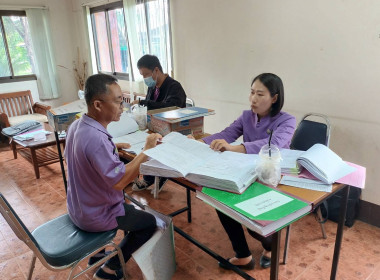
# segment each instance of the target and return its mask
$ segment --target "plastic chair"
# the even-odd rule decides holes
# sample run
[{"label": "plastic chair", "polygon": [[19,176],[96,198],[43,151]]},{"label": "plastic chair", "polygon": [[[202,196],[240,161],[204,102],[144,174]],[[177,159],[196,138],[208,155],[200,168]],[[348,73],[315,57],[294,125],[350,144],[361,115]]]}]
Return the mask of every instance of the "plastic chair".
[{"label": "plastic chair", "polygon": [[[327,116],[317,113],[308,113],[303,117],[298,125],[291,142],[290,147],[292,149],[306,151],[315,144],[319,143],[324,145],[329,146],[330,136],[330,131],[331,129],[330,122]],[[321,212],[321,208],[318,206],[316,210],[316,214],[321,227],[323,238],[327,239],[323,218]],[[287,253],[289,245],[290,231],[290,224],[287,228],[284,251],[283,262],[285,265],[287,258]],[[305,120],[310,117],[315,118],[322,119],[323,122],[318,122],[309,120]]]},{"label": "plastic chair", "polygon": [[186,107],[194,107],[195,105],[195,104],[194,100],[188,97],[186,99]]},{"label": "plastic chair", "polygon": [[[31,280],[37,257],[45,267],[53,271],[59,271],[67,269],[71,269],[68,279],[74,279],[96,266],[100,265],[113,256],[118,255],[124,274],[124,279],[127,279],[124,259],[120,248],[115,244],[112,241],[116,234],[116,230],[101,232],[86,232],[81,230],[73,224],[68,214],[63,215],[45,223],[36,228],[32,233],[26,227],[4,196],[0,192],[0,212],[19,239],[25,243],[34,252],[29,271],[27,280]],[[111,253],[92,265],[80,272],[74,275],[73,273],[81,261],[95,254],[106,247],[114,247],[115,249]]]}]

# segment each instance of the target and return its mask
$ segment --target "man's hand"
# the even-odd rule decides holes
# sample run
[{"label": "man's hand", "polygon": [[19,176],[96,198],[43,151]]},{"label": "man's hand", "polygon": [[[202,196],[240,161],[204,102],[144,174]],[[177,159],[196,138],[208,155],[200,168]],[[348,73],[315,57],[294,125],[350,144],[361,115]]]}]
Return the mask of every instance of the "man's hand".
[{"label": "man's hand", "polygon": [[131,102],[131,105],[139,104],[139,100],[135,100]]},{"label": "man's hand", "polygon": [[161,135],[157,133],[152,133],[154,134],[150,134],[146,139],[146,142],[144,147],[144,151],[150,149],[150,148],[154,148],[157,144],[157,140],[158,141],[162,139],[162,137]]},{"label": "man's hand", "polygon": [[118,149],[127,149],[131,147],[132,146],[128,143],[116,143],[117,150]]}]

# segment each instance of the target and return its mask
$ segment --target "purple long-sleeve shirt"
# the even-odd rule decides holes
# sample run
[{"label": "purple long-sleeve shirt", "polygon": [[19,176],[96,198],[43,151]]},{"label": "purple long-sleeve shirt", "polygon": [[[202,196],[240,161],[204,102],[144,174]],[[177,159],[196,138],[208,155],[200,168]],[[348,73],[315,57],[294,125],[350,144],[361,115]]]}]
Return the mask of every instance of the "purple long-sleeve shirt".
[{"label": "purple long-sleeve shirt", "polygon": [[245,110],[240,117],[229,126],[222,131],[202,139],[205,143],[209,144],[216,139],[223,139],[230,143],[236,141],[239,137],[243,135],[243,144],[245,147],[247,154],[258,154],[262,146],[268,143],[269,137],[268,131],[273,129],[273,133],[271,143],[280,148],[289,148],[290,142],[296,127],[296,119],[291,115],[282,111],[273,117],[269,115],[262,118],[258,121],[257,114],[252,112],[251,110]]}]

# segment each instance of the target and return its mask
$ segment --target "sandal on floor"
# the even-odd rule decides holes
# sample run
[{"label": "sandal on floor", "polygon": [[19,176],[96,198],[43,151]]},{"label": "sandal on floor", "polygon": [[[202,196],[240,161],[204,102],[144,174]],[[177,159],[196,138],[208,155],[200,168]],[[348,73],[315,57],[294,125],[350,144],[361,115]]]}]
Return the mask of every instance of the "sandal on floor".
[{"label": "sandal on floor", "polygon": [[[250,262],[244,265],[235,265],[237,267],[241,269],[249,270],[253,270],[255,265],[254,259],[252,258]],[[231,270],[232,268],[228,265],[221,262],[219,262],[219,267],[220,267],[227,270]],[[227,260],[229,263],[230,258],[228,258]],[[231,263],[231,265],[234,265],[234,264]]]}]

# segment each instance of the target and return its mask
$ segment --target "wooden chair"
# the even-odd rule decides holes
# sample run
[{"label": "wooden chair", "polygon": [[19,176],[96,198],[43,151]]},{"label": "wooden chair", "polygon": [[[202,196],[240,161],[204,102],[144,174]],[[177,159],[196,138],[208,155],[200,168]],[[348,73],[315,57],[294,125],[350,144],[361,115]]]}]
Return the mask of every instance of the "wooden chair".
[{"label": "wooden chair", "polygon": [[[1,132],[2,128],[13,126],[23,122],[27,120],[34,120],[42,122],[47,122],[47,112],[51,107],[38,102],[34,103],[30,90],[26,90],[28,91],[23,91],[7,93],[0,93],[0,134],[2,138]],[[13,151],[14,144],[12,148]],[[15,153],[15,149],[13,152]]]},{"label": "wooden chair", "polygon": [[34,120],[43,122],[47,122],[47,112],[51,107],[38,102],[34,103],[30,90],[25,91],[16,92],[8,93],[0,93],[0,120],[2,127],[7,127],[11,126],[16,125],[26,120]]}]

